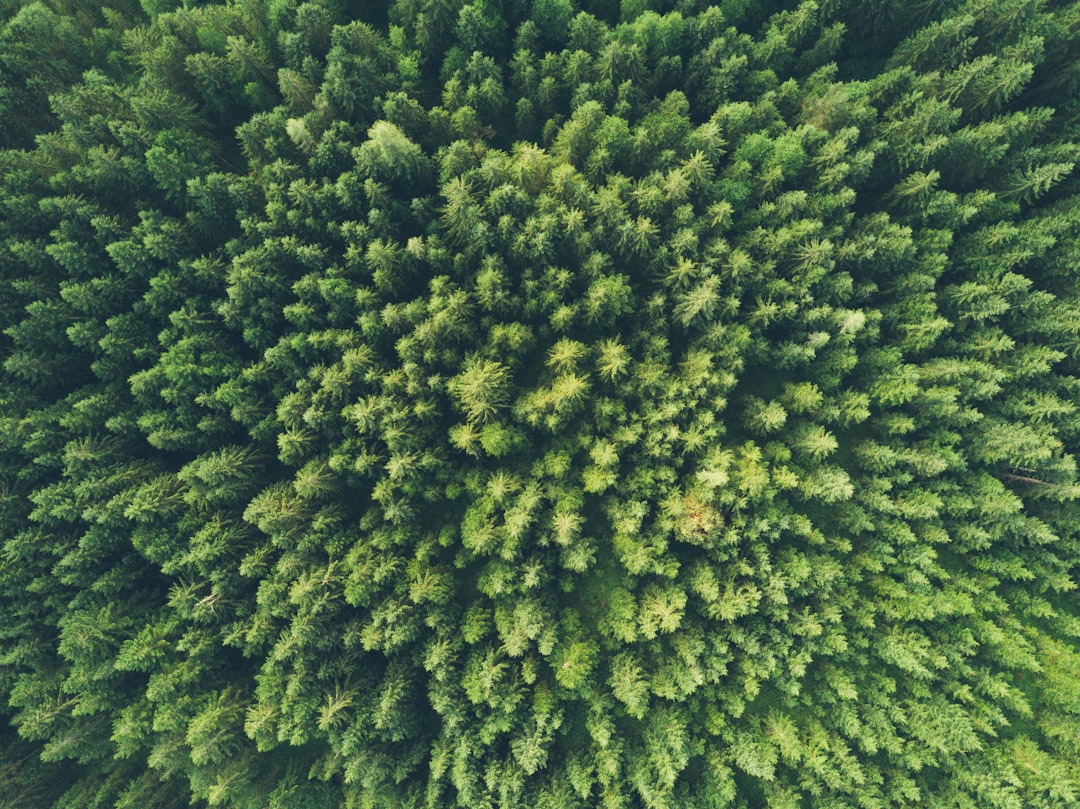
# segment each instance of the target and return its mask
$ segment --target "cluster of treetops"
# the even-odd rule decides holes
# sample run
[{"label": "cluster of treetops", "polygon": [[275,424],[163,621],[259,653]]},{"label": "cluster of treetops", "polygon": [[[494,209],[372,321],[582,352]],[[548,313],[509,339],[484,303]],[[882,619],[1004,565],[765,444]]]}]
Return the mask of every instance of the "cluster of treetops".
[{"label": "cluster of treetops", "polygon": [[8,809],[915,809],[1064,809],[1080,805],[1080,265],[1080,2],[1056,0],[236,0],[232,2],[0,0],[0,804]]}]

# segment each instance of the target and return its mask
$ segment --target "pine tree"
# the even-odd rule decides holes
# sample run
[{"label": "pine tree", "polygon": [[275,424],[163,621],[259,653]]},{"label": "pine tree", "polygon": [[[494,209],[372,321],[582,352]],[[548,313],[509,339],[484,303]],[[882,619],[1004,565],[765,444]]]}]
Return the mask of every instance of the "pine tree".
[{"label": "pine tree", "polygon": [[1077,12],[1069,4],[1016,1],[663,4],[461,2],[124,4],[89,10],[68,3],[1,3],[0,264],[0,524],[0,800],[15,806],[388,806],[591,807],[1069,806],[1080,793],[1075,671],[1077,255]]}]

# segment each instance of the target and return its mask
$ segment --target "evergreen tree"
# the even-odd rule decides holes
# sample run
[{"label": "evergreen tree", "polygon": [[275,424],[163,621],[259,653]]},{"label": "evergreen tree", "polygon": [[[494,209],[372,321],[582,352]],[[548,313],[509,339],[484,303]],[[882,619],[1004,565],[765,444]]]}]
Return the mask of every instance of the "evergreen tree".
[{"label": "evergreen tree", "polygon": [[1006,0],[742,3],[370,2],[46,3],[0,2],[0,665],[0,802],[15,807],[684,807],[993,806],[1059,809],[1080,801],[1077,421],[1080,327],[1077,4]]}]

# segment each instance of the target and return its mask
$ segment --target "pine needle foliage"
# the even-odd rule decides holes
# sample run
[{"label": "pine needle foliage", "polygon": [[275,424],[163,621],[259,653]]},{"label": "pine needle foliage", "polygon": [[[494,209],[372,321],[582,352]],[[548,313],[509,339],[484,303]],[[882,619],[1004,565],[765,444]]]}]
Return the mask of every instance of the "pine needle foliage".
[{"label": "pine needle foliage", "polygon": [[723,0],[420,0],[5,2],[0,12],[0,805],[21,809],[446,809],[833,809],[837,807],[989,807],[1061,809],[1080,805],[1080,479],[1075,458],[1080,447],[1080,4],[1023,0]]}]

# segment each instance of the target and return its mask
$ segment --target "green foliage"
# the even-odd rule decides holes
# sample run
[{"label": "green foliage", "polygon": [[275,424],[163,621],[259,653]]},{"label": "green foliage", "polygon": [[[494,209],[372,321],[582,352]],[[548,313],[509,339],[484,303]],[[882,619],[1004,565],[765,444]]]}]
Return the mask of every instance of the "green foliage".
[{"label": "green foliage", "polygon": [[87,8],[66,2],[0,2],[0,691],[0,805],[31,809],[82,807],[623,807],[1070,807],[1080,802],[1078,413],[1080,52],[1077,4],[997,0],[675,4],[643,1],[125,2]]}]

